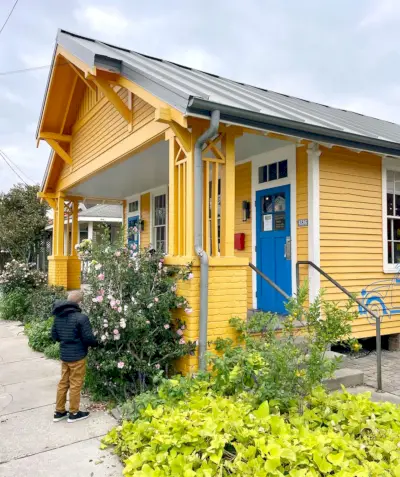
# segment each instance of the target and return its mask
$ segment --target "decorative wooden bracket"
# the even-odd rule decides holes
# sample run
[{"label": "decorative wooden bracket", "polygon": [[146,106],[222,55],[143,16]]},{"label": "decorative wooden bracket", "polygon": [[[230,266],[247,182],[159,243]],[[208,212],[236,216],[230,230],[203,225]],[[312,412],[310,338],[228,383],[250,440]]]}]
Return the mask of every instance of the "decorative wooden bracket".
[{"label": "decorative wooden bracket", "polygon": [[107,80],[96,76],[89,75],[87,78],[95,84],[108,100],[129,124],[132,120],[132,113],[131,111],[122,100],[119,95],[115,92],[109,84]]},{"label": "decorative wooden bracket", "polygon": [[156,109],[155,116],[155,121],[168,124],[175,135],[180,146],[187,152],[191,151],[191,133],[186,129],[174,121],[171,109],[165,108]]},{"label": "decorative wooden bracket", "polygon": [[73,63],[69,62],[70,67],[74,70],[77,76],[91,89],[95,92],[97,92],[96,86],[94,85],[92,81],[88,80],[80,69],[76,67]]},{"label": "decorative wooden bracket", "polygon": [[46,139],[46,141],[56,154],[60,156],[68,165],[72,165],[72,159],[69,154],[65,151],[57,141],[53,139]]},{"label": "decorative wooden bracket", "polygon": [[49,132],[41,132],[39,135],[39,139],[48,140],[48,139],[52,139],[59,142],[63,142],[70,143],[72,140],[72,136],[70,135],[61,134]]}]

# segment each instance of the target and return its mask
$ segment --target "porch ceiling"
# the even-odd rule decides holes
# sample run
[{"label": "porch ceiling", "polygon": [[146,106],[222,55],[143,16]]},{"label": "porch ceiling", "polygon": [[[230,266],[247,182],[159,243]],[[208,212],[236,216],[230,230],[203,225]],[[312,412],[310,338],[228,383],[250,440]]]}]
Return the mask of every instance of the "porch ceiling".
[{"label": "porch ceiling", "polygon": [[[169,150],[167,141],[162,141],[145,150],[110,168],[99,173],[71,189],[68,193],[73,195],[109,199],[120,199],[168,184],[168,158]],[[287,145],[287,141],[247,133],[236,139],[236,161],[240,162],[257,155]]]}]

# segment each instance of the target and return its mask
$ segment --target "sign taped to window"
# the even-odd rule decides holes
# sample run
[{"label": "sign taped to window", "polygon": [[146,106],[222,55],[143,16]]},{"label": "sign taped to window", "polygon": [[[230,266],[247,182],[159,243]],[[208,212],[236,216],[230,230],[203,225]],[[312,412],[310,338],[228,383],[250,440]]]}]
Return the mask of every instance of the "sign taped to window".
[{"label": "sign taped to window", "polygon": [[272,214],[265,214],[267,215],[263,215],[263,230],[264,232],[273,230],[273,223],[272,218],[273,218]]}]

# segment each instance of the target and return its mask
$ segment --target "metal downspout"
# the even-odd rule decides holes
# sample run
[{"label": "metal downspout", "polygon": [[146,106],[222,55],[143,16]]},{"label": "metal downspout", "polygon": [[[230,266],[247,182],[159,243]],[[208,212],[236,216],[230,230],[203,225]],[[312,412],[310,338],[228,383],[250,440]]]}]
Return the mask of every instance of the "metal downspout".
[{"label": "metal downspout", "polygon": [[214,137],[218,131],[220,119],[220,110],[214,110],[211,115],[210,127],[196,140],[194,151],[194,202],[195,206],[194,217],[194,245],[195,251],[200,260],[200,306],[199,329],[199,371],[206,371],[207,332],[208,320],[208,296],[209,264],[207,252],[203,249],[203,172],[202,149],[206,141]]}]

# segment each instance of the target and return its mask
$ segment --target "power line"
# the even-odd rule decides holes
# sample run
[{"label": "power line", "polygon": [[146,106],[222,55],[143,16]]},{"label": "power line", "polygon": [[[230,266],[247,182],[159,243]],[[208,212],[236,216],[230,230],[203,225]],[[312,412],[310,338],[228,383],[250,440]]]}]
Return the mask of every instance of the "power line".
[{"label": "power line", "polygon": [[9,20],[19,0],[16,0],[10,12],[5,21],[0,30],[0,34],[1,34]]},{"label": "power line", "polygon": [[27,179],[33,183],[35,183],[36,182],[32,179],[18,166],[4,151],[0,150],[0,154],[1,152],[11,164]]},{"label": "power line", "polygon": [[[8,71],[4,72],[0,72],[0,76],[3,76],[16,74],[28,72],[33,71],[50,68],[52,66],[50,65],[45,65],[41,66],[33,67],[21,69]],[[57,68],[63,66],[69,65],[69,62],[65,62],[54,66]]]},{"label": "power line", "polygon": [[[34,183],[34,181],[26,176],[18,167],[18,166],[11,161],[1,149],[0,152],[0,157],[2,157],[4,161],[8,166],[17,176],[25,185],[29,185],[28,184],[25,180],[19,173],[16,169],[17,169],[29,180]],[[16,168],[15,170],[14,167]]]}]

